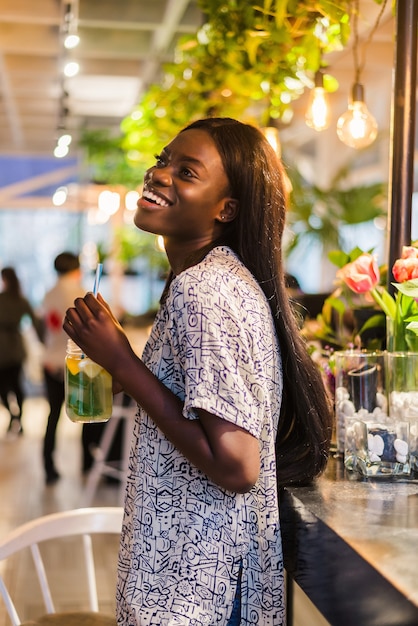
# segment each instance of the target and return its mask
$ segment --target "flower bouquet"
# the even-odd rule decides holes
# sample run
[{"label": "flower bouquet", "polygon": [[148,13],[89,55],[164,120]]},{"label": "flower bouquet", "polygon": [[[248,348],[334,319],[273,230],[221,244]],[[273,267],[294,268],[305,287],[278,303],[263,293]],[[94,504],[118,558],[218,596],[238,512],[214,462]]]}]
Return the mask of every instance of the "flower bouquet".
[{"label": "flower bouquet", "polygon": [[[401,258],[394,263],[392,270],[393,275],[398,282],[392,283],[397,290],[393,297],[381,283],[381,271],[373,254],[357,249],[348,256],[349,261],[342,264],[337,272],[337,279],[343,282],[356,294],[368,294],[386,316],[387,330],[387,349],[391,351],[418,351],[418,247],[404,245]],[[340,259],[344,258],[348,257],[341,252]]]},{"label": "flower bouquet", "polygon": [[[364,294],[372,298],[375,304],[386,315],[386,375],[385,385],[388,402],[389,415],[386,419],[380,414],[378,426],[379,443],[393,440],[393,451],[396,458],[392,466],[393,474],[407,474],[410,469],[416,472],[418,467],[418,281],[418,246],[403,246],[401,258],[395,261],[391,271],[397,282],[392,283],[397,291],[392,296],[381,282],[382,273],[373,254],[357,250],[352,257],[342,263],[336,277],[357,294]],[[373,447],[376,439],[376,425],[366,420],[361,423],[367,433],[368,462],[366,471],[388,471],[388,466],[381,460],[375,463],[376,451]],[[357,440],[354,436],[355,429],[351,429],[353,451],[352,456],[357,464],[361,456]]]}]

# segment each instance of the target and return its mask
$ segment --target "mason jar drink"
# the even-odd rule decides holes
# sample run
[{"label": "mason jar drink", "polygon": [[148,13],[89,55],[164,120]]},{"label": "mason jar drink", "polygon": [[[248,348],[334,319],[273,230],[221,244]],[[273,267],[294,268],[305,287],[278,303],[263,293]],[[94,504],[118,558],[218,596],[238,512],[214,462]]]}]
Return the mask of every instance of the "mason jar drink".
[{"label": "mason jar drink", "polygon": [[112,377],[106,370],[83,354],[81,350],[70,338],[67,344],[67,352],[65,360],[65,409],[70,421],[84,423],[105,422],[111,417],[113,405],[112,382]]}]

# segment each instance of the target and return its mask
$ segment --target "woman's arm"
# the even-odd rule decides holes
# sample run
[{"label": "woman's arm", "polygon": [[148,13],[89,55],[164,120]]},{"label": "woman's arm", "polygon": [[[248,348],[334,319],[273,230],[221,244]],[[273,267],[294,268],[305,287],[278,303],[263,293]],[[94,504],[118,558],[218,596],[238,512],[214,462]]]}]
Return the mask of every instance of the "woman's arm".
[{"label": "woman's arm", "polygon": [[44,324],[42,319],[34,310],[31,305],[29,301],[30,300],[24,299],[25,305],[25,313],[30,317],[33,327],[40,342],[44,342]]},{"label": "woman's arm", "polygon": [[183,402],[176,396],[151,372],[134,352],[123,329],[112,314],[108,306],[99,294],[97,299],[90,293],[83,298],[76,299],[74,307],[68,310],[63,326],[68,335],[76,342],[89,357],[107,369],[114,379],[145,411],[176,448],[198,468],[224,489],[237,492],[245,492],[250,490],[257,480],[260,466],[258,440],[245,430],[229,422],[202,410],[198,411],[199,419],[193,420],[186,419],[182,414]]}]

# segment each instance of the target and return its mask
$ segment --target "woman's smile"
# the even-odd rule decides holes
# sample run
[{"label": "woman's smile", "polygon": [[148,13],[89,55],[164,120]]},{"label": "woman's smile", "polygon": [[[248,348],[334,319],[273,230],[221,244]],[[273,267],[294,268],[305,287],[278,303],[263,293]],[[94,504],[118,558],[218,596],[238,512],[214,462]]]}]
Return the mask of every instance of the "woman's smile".
[{"label": "woman's smile", "polygon": [[164,207],[170,206],[170,201],[162,195],[152,190],[147,186],[144,186],[143,192],[142,194],[142,198],[139,199],[138,204],[143,200],[145,200],[146,204],[158,205]]}]

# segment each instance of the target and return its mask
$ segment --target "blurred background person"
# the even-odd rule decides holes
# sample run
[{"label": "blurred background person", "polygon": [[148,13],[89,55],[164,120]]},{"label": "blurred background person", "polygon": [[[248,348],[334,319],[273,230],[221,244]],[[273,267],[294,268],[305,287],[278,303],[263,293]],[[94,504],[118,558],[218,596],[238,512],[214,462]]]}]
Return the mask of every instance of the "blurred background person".
[{"label": "blurred background person", "polygon": [[45,328],[44,337],[44,349],[43,364],[46,394],[50,409],[43,444],[43,456],[46,484],[51,484],[59,480],[59,473],[56,468],[54,460],[57,427],[64,399],[64,368],[66,349],[68,337],[62,328],[63,319],[67,308],[73,304],[75,298],[84,295],[85,291],[81,283],[82,276],[78,256],[70,252],[62,252],[55,258],[54,265],[58,277],[54,286],[45,294],[41,308]]},{"label": "blurred background person", "polygon": [[[22,369],[26,354],[21,325],[23,317],[29,316],[39,338],[42,339],[42,324],[35,314],[29,301],[22,295],[20,282],[13,267],[5,267],[1,270],[2,288],[0,295],[0,396],[3,403],[10,414],[10,422],[8,428],[8,432],[22,435],[23,431],[21,419],[22,415],[23,403],[25,396],[22,378]],[[11,393],[15,397],[12,403]]]}]

